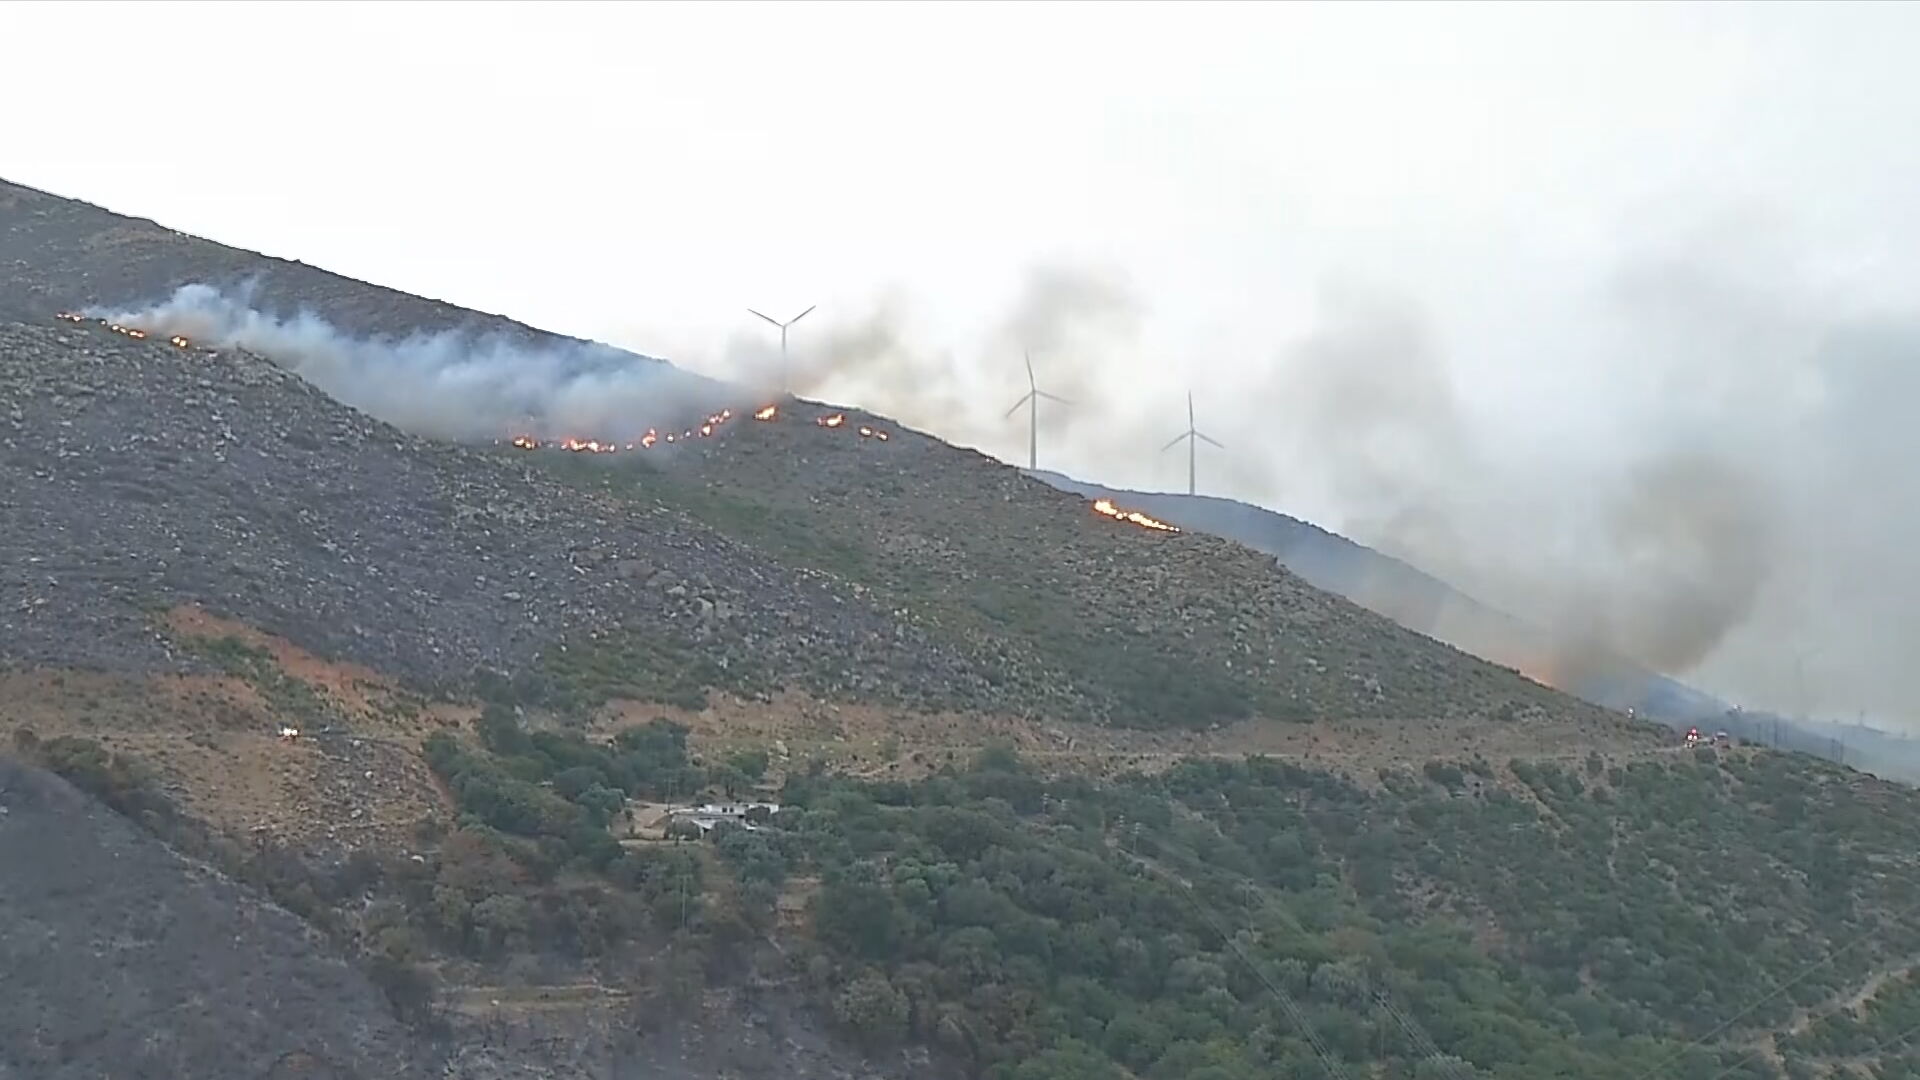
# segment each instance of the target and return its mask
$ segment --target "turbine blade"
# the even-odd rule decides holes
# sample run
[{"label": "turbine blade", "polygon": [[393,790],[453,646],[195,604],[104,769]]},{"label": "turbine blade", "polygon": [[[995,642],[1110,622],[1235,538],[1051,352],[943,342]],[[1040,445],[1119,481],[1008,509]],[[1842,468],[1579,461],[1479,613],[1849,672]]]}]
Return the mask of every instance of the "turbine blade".
[{"label": "turbine blade", "polygon": [[1045,391],[1036,390],[1031,392],[1036,396],[1064,405],[1071,405],[1074,403],[1069,400]]},{"label": "turbine blade", "polygon": [[1224,449],[1222,444],[1210,437],[1202,433],[1196,431],[1192,433],[1199,439],[1214,447]]},{"label": "turbine blade", "polygon": [[1183,432],[1161,447],[1160,453],[1172,448],[1189,437],[1189,433]]},{"label": "turbine blade", "polygon": [[817,307],[817,304],[811,306],[807,309],[789,320],[786,325],[790,326],[800,320]]},{"label": "turbine blade", "polygon": [[1031,392],[1023,396],[1011,406],[1006,413],[1004,418],[1010,418],[1035,395]]},{"label": "turbine blade", "polygon": [[750,313],[766,321],[777,328],[782,326],[779,322],[764,314],[749,308]]}]

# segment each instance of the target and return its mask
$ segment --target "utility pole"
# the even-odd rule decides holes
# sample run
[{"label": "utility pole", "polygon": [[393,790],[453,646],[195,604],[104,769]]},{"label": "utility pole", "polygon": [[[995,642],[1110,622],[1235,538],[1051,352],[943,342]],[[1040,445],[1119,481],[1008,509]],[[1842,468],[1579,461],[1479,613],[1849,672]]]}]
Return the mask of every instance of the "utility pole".
[{"label": "utility pole", "polygon": [[1193,398],[1190,391],[1188,396],[1189,427],[1186,431],[1171,440],[1160,449],[1162,453],[1174,447],[1184,440],[1188,441],[1189,455],[1189,485],[1187,494],[1191,496],[1196,494],[1196,464],[1197,444],[1202,441],[1216,448],[1224,449],[1223,445],[1212,438],[1198,431],[1195,425]]},{"label": "utility pole", "polygon": [[813,305],[785,322],[781,322],[750,308],[749,312],[779,329],[781,353],[781,390],[783,394],[788,392],[788,329],[814,310],[817,305]]},{"label": "utility pole", "polygon": [[1041,398],[1063,405],[1070,405],[1071,403],[1055,395],[1038,389],[1029,352],[1025,354],[1025,363],[1030,385],[1029,392],[1014,403],[1007,412],[1004,418],[1010,418],[1023,406],[1029,406],[1030,415],[1029,470],[1037,470],[1037,427],[1038,405]]}]

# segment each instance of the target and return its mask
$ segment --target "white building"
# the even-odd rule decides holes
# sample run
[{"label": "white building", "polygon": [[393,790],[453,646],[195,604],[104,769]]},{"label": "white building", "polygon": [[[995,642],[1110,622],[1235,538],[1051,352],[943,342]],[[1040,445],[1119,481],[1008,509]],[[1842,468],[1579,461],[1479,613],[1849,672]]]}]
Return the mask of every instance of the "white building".
[{"label": "white building", "polygon": [[748,817],[749,813],[756,810],[764,810],[768,815],[777,814],[780,808],[778,804],[759,802],[729,802],[671,809],[668,814],[672,822],[691,822],[704,833],[724,821],[734,822],[749,830],[758,828]]}]

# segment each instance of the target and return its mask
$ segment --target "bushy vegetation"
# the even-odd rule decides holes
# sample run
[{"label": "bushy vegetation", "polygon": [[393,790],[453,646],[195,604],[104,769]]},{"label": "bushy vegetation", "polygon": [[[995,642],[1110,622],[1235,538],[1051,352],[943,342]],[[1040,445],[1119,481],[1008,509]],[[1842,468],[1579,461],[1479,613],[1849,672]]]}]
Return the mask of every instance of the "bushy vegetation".
[{"label": "bushy vegetation", "polygon": [[[1846,1062],[1868,1061],[1879,1080],[1920,1075],[1907,1035],[1920,1021],[1920,983],[1901,965],[1920,950],[1920,798],[1804,757],[1709,753],[1629,764],[1439,763],[1386,773],[1376,788],[1272,759],[1188,761],[1160,774],[1107,781],[1041,774],[1004,748],[918,781],[864,781],[812,772],[786,777],[781,813],[752,830],[721,826],[706,843],[619,844],[607,828],[629,801],[750,786],[768,767],[761,753],[697,765],[681,727],[659,720],[598,744],[569,733],[525,731],[509,708],[484,714],[476,743],[437,735],[427,753],[460,804],[461,820],[429,843],[432,858],[313,874],[262,863],[250,872],[323,922],[358,909],[352,926],[397,1002],[423,995],[421,960],[440,950],[486,964],[528,954],[611,960],[628,943],[654,946],[609,968],[671,1002],[691,1002],[703,981],[737,975],[755,938],[778,938],[790,978],[845,1035],[876,1048],[922,1043],[969,1074],[993,1080],[1375,1076],[1388,1078],[1769,1080],[1828,1076]],[[85,743],[23,739],[40,758],[137,814],[140,770]],[[804,933],[780,918],[799,905]]]},{"label": "bushy vegetation", "polygon": [[815,780],[792,784],[780,831],[736,839],[731,850],[771,878],[805,865],[823,880],[814,911],[823,965],[808,970],[839,1017],[871,1039],[921,1037],[994,1076],[1320,1076],[1322,1067],[1284,1003],[1289,1000],[1343,1066],[1393,1076],[1737,1077],[1779,1074],[1727,1034],[1782,1023],[1796,1006],[1818,1005],[1920,943],[1915,873],[1865,874],[1868,858],[1911,850],[1917,805],[1895,820],[1869,822],[1839,776],[1799,758],[1633,765],[1597,785],[1554,767],[1520,767],[1531,795],[1460,796],[1454,769],[1368,793],[1327,775],[1268,760],[1189,762],[1162,777],[1109,785],[1043,779],[1003,760],[911,785]]},{"label": "bushy vegetation", "polygon": [[551,650],[542,657],[537,676],[537,692],[521,695],[522,700],[565,710],[579,710],[617,697],[673,705],[693,710],[706,708],[708,690],[748,692],[763,688],[743,665],[721,666],[696,647],[657,632],[605,634],[593,642],[580,643],[565,650]]},{"label": "bushy vegetation", "polygon": [[[834,1024],[875,1048],[916,1041],[992,1080],[1100,1077],[1317,1077],[1329,1075],[1315,1044],[1344,1070],[1386,1077],[1772,1078],[1784,1075],[1747,1035],[1786,1023],[1795,1009],[1819,1010],[1894,957],[1920,950],[1920,875],[1911,864],[1920,806],[1896,792],[1900,813],[1867,813],[1854,777],[1792,756],[1697,757],[1611,769],[1510,763],[1518,788],[1468,784],[1497,775],[1485,761],[1392,773],[1378,790],[1270,759],[1190,761],[1161,775],[1109,782],[1042,776],[1005,749],[915,783],[859,781],[816,773],[787,778],[781,814],[758,831],[721,827],[711,843],[598,857],[580,830],[604,820],[592,790],[649,796],[715,782],[685,759],[684,732],[660,723],[597,747],[570,736],[525,734],[496,716],[479,748],[434,751],[469,815],[462,842],[490,856],[460,855],[452,863],[480,880],[591,874],[628,930],[692,934],[710,957],[752,935],[779,934],[778,901],[804,895],[810,935],[786,941],[792,972]],[[1821,1064],[1858,1052],[1917,1007],[1897,982],[1868,1020],[1825,1019],[1791,1044],[1790,1060]],[[460,919],[434,930],[478,956],[539,936],[531,912],[476,910],[497,884],[471,891]],[[764,765],[750,754],[726,768],[743,775]],[[690,852],[708,850],[721,860],[704,870]]]},{"label": "bushy vegetation", "polygon": [[268,650],[231,635],[208,638],[182,635],[179,641],[181,647],[253,686],[276,712],[305,724],[327,719],[330,709],[309,684],[286,673]]},{"label": "bushy vegetation", "polygon": [[525,730],[511,709],[496,704],[484,710],[478,724],[481,746],[468,746],[446,733],[435,734],[425,746],[429,762],[456,797],[462,816],[431,867],[408,884],[393,935],[403,941],[416,932],[475,960],[496,960],[518,953],[559,953],[578,958],[596,958],[637,937],[668,931],[685,936],[701,958],[740,940],[745,930],[714,915],[705,896],[702,865],[693,848],[676,845],[622,846],[608,828],[630,799],[690,799],[711,784],[745,786],[749,768],[766,766],[750,756],[704,768],[689,760],[686,728],[663,720],[624,731],[608,744],[593,743],[575,733]]}]

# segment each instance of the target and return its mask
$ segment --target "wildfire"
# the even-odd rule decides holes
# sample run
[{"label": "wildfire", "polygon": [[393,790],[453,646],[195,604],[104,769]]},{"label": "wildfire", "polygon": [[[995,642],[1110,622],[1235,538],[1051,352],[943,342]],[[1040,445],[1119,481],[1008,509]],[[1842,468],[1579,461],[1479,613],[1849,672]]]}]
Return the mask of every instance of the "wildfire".
[{"label": "wildfire", "polygon": [[836,428],[843,425],[846,419],[844,414],[837,413],[817,418],[816,423],[821,426],[829,428]]},{"label": "wildfire", "polygon": [[[147,331],[115,323],[105,319],[96,319],[95,322],[109,330],[137,340],[143,340],[149,336]],[[88,321],[84,315],[73,312],[58,312],[55,317],[59,320],[77,324],[83,324]],[[186,349],[191,347],[191,342],[186,336],[174,335],[167,338],[168,343],[178,348]]]},{"label": "wildfire", "polygon": [[1102,498],[1094,502],[1093,507],[1098,514],[1118,520],[1126,521],[1151,530],[1175,533],[1182,531],[1174,526],[1138,512],[1119,508],[1110,500]]},{"label": "wildfire", "polygon": [[753,414],[753,418],[757,421],[771,421],[775,419],[777,415],[777,406],[770,404],[758,410]]}]

